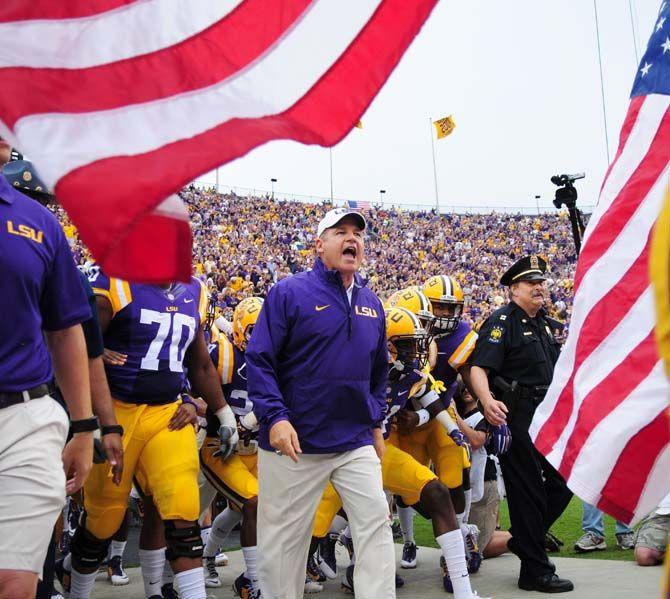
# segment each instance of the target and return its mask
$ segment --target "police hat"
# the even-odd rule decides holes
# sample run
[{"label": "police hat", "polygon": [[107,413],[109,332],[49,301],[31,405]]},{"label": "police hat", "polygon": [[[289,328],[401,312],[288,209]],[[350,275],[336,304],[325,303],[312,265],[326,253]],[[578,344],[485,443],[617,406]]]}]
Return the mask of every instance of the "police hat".
[{"label": "police hat", "polygon": [[30,161],[24,160],[16,160],[8,163],[4,166],[2,173],[5,177],[11,186],[17,189],[27,195],[39,201],[45,202],[53,199],[54,197],[37,173],[34,166]]},{"label": "police hat", "polygon": [[522,258],[513,264],[501,277],[500,282],[503,286],[508,286],[521,281],[544,281],[546,278],[545,274],[547,269],[547,264],[544,259],[536,255],[530,255]]}]

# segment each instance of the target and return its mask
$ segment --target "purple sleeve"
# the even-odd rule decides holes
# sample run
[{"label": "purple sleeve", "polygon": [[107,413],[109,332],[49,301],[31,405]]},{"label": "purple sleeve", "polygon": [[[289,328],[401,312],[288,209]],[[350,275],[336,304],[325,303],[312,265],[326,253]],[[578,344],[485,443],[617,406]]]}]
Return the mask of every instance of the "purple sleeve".
[{"label": "purple sleeve", "polygon": [[389,367],[388,360],[388,353],[386,335],[385,314],[380,305],[381,315],[381,329],[379,336],[370,382],[370,388],[375,412],[372,419],[375,426],[381,426],[385,416],[387,404],[386,387],[387,389]]},{"label": "purple sleeve", "polygon": [[40,306],[43,322],[43,329],[49,331],[61,330],[90,319],[92,315],[84,290],[80,281],[80,275],[74,263],[71,252],[64,234],[57,222],[53,230],[56,237],[54,257],[45,280],[45,284],[40,302]]},{"label": "purple sleeve", "polygon": [[289,420],[290,412],[286,405],[280,388],[277,372],[279,355],[288,331],[288,325],[284,307],[285,297],[280,288],[276,286],[270,290],[261,310],[245,354],[247,367],[248,397],[254,405],[253,410],[260,423],[269,429],[279,420]]}]

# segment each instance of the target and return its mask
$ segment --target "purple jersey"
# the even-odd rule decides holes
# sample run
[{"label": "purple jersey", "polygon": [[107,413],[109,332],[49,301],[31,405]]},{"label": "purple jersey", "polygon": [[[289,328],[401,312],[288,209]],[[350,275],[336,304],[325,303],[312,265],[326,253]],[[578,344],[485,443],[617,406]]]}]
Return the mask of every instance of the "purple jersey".
[{"label": "purple jersey", "polygon": [[412,368],[400,373],[396,370],[391,368],[388,381],[389,385],[387,388],[387,403],[385,416],[382,426],[383,435],[385,439],[390,435],[391,429],[390,424],[395,414],[409,403],[411,408],[411,402],[407,402],[410,399],[424,394],[426,387],[427,377],[416,368]]},{"label": "purple jersey", "polygon": [[456,330],[450,334],[436,339],[437,349],[436,362],[432,369],[432,374],[435,379],[443,382],[447,388],[457,380],[458,369],[467,362],[474,349],[478,335],[464,322],[460,322]]},{"label": "purple jersey", "polygon": [[104,347],[128,355],[126,363],[121,366],[105,366],[112,397],[131,403],[160,404],[174,401],[187,384],[183,362],[187,350],[205,319],[208,298],[205,286],[195,277],[187,284],[175,284],[165,288],[153,285],[129,283],[120,279],[108,277],[95,267],[88,276],[95,293],[108,299],[112,307],[113,317],[104,336]]},{"label": "purple jersey", "polygon": [[91,318],[91,312],[65,236],[56,218],[44,207],[11,187],[0,172],[0,278],[3,287],[2,314],[0,321],[0,392],[13,392],[26,390],[51,381],[53,377],[52,363],[45,342],[43,332],[65,329]]},{"label": "purple jersey", "polygon": [[[220,333],[215,343],[210,344],[209,349],[210,356],[218,371],[225,398],[235,415],[237,420],[252,411],[253,403],[248,399],[247,386],[247,374],[245,354],[237,348],[229,337]],[[208,410],[208,436],[217,436],[219,425],[218,418]]]}]

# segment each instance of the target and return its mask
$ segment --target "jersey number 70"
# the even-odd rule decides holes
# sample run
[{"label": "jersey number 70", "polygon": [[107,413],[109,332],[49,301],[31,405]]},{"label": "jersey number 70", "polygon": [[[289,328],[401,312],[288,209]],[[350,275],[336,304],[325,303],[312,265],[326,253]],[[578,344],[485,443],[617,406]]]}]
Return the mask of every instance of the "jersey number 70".
[{"label": "jersey number 70", "polygon": [[[142,358],[140,367],[144,370],[159,371],[159,356],[171,329],[172,331],[169,347],[169,368],[171,372],[183,373],[183,361],[185,352],[194,338],[196,329],[196,322],[193,317],[178,313],[162,313],[154,310],[142,309],[140,315],[140,323],[145,324],[159,324],[158,330],[148,349],[146,355]],[[182,331],[183,327],[187,328],[187,338],[182,345]]]}]

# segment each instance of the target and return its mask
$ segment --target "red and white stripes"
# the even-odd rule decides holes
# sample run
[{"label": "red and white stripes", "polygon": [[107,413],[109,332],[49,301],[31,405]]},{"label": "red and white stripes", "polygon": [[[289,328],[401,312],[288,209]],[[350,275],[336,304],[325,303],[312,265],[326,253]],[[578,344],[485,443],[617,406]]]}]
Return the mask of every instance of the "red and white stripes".
[{"label": "red and white stripes", "polygon": [[[118,251],[120,239],[134,236],[129,228],[140,227],[134,241],[143,248],[152,209],[163,199],[199,175],[272,139],[284,138],[332,146],[352,128],[385,81],[433,8],[436,0],[407,3],[400,0],[208,0],[163,2],[159,0],[125,2],[99,0],[95,3],[76,1],[58,9],[43,1],[27,9],[12,2],[0,8],[0,86],[0,133],[34,160],[46,183],[53,186],[90,248],[109,272],[149,281],[190,275],[190,254],[175,270],[153,251],[157,267],[152,273],[129,262],[128,251]],[[182,252],[187,231],[174,222],[175,228],[160,226],[162,233],[170,235],[170,260]]]},{"label": "red and white stripes", "polygon": [[[576,273],[574,306],[568,339],[557,364],[553,381],[545,400],[539,407],[531,427],[531,434],[537,446],[562,473],[571,489],[584,499],[603,508],[622,521],[637,521],[653,508],[670,489],[670,478],[661,474],[663,465],[670,466],[670,436],[666,420],[664,428],[658,424],[664,419],[670,397],[670,386],[664,374],[654,337],[655,315],[649,275],[650,240],[668,188],[670,163],[670,98],[661,94],[633,99],[621,135],[619,150],[604,182],[598,206],[590,221]],[[650,452],[643,457],[639,453],[645,446]]]}]

